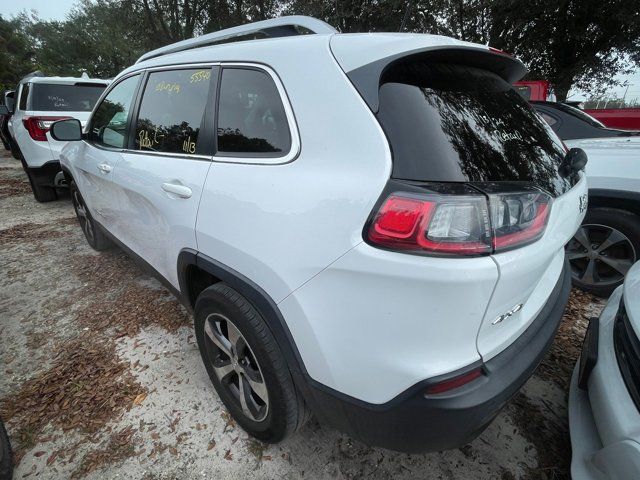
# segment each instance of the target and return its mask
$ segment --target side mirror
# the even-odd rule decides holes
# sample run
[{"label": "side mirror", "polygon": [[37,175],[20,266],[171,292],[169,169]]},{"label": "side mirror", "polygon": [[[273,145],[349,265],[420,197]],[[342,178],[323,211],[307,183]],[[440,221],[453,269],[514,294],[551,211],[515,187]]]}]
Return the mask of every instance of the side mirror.
[{"label": "side mirror", "polygon": [[63,141],[78,141],[82,139],[82,129],[80,121],[76,119],[71,118],[69,119],[60,120],[53,123],[50,128],[50,135],[54,140]]},{"label": "side mirror", "polygon": [[7,106],[5,105],[0,105],[0,116],[9,115],[10,113],[10,112]]},{"label": "side mirror", "polygon": [[565,177],[578,172],[584,169],[588,161],[588,157],[586,153],[582,149],[578,148],[571,148],[566,155],[559,168],[559,172],[561,176]]}]

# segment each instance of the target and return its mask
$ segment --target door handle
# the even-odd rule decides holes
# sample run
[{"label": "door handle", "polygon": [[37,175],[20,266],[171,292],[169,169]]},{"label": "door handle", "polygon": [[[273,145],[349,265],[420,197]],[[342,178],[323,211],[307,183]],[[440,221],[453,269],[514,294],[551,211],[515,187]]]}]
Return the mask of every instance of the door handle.
[{"label": "door handle", "polygon": [[103,163],[104,164],[99,164],[97,167],[99,170],[105,173],[108,173],[112,171],[112,167],[110,165]]},{"label": "door handle", "polygon": [[165,192],[173,194],[181,198],[189,198],[192,196],[192,192],[191,188],[180,184],[168,183],[163,183],[161,187]]}]

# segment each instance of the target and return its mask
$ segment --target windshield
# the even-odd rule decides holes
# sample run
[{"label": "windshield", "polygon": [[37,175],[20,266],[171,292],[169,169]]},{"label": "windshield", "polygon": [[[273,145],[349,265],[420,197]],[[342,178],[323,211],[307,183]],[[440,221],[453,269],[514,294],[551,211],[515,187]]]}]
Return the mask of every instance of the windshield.
[{"label": "windshield", "polygon": [[393,154],[393,174],[395,178],[422,181],[455,182],[527,181],[557,196],[571,187],[571,181],[559,177],[557,169],[565,154],[562,144],[550,128],[508,83],[492,72],[462,65],[411,61],[395,65],[383,74],[379,91],[380,105],[378,117],[389,140]]},{"label": "windshield", "polygon": [[89,112],[90,112],[101,94],[107,86],[103,84],[74,84],[76,85],[58,84],[32,83],[32,90],[30,110],[39,111]]}]

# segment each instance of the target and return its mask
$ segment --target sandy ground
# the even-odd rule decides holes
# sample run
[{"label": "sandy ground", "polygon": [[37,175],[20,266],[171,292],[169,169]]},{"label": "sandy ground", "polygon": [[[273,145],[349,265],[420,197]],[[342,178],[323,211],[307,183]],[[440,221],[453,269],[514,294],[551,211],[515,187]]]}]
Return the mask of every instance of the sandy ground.
[{"label": "sandy ground", "polygon": [[45,204],[35,203],[19,163],[3,153],[0,164],[0,409],[15,448],[16,478],[100,478],[185,479],[189,478],[376,479],[543,479],[568,478],[570,455],[566,405],[568,378],[577,356],[587,317],[599,314],[603,302],[575,291],[557,341],[534,377],[478,439],[458,450],[413,456],[367,447],[312,419],[299,433],[280,445],[264,445],[249,438],[229,417],[210,383],[200,359],[189,316],[159,283],[141,271],[118,249],[96,254],[85,242],[68,198]]}]

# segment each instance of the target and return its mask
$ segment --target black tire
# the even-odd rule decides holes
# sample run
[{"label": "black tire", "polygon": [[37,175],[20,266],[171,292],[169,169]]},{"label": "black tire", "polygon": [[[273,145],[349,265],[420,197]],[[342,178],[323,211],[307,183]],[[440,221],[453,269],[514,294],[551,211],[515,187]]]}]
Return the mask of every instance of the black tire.
[{"label": "black tire", "polygon": [[44,203],[56,200],[57,198],[57,194],[55,188],[42,186],[37,185],[36,181],[32,173],[27,166],[26,162],[22,157],[21,162],[24,171],[27,176],[30,185],[34,196],[35,200],[41,203]]},{"label": "black tire", "polygon": [[[246,299],[226,284],[218,283],[204,290],[198,297],[195,307],[195,326],[197,339],[202,358],[210,378],[220,398],[237,423],[249,434],[265,443],[278,443],[301,427],[309,416],[308,409],[293,382],[291,374],[274,337],[262,317]],[[265,416],[261,419],[253,418],[244,412],[239,402],[239,391],[234,394],[238,383],[250,376],[237,371],[228,373],[222,380],[218,378],[214,364],[220,364],[223,353],[213,342],[209,334],[205,332],[205,324],[213,322],[212,318],[224,318],[223,322],[229,321],[240,333],[241,340],[246,342],[249,348],[244,350],[256,360],[253,366],[247,365],[262,376],[268,397],[267,409],[262,411]],[[241,364],[246,359],[239,359],[235,365]],[[250,395],[254,395],[255,390],[249,390]],[[227,331],[231,328],[227,323]]]},{"label": "black tire", "polygon": [[10,480],[12,477],[12,461],[13,463],[11,446],[9,440],[6,430],[1,420],[0,421],[0,480]]},{"label": "black tire", "polygon": [[[573,284],[583,290],[601,297],[608,297],[623,281],[627,269],[640,258],[640,217],[628,211],[612,208],[594,208],[588,210],[580,229],[568,244],[566,250],[572,269]],[[610,245],[603,249],[602,245]],[[592,273],[586,274],[589,269]],[[611,239],[605,244],[607,238]]]},{"label": "black tire", "polygon": [[110,248],[113,244],[106,236],[98,224],[94,220],[88,208],[87,208],[83,198],[75,182],[72,180],[69,185],[69,189],[73,206],[81,228],[89,245],[96,251],[101,251]]}]

